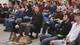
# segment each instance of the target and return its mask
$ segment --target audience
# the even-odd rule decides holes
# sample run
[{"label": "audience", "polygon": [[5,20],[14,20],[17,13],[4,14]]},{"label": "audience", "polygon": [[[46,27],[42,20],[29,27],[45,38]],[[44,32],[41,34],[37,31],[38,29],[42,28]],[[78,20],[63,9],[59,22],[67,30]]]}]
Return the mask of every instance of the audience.
[{"label": "audience", "polygon": [[59,40],[65,38],[66,36],[69,32],[72,26],[72,24],[68,21],[70,20],[67,15],[64,15],[63,19],[62,17],[62,21],[59,17],[54,20],[58,20],[56,21],[58,24],[55,23],[54,31],[52,33],[56,35],[52,35],[48,34],[50,35],[45,35],[41,37],[41,45],[49,45],[49,42],[52,40]]},{"label": "audience", "polygon": [[[44,0],[40,1],[39,0],[37,1],[38,0],[33,1],[21,0],[9,0],[9,4],[3,3],[5,4],[1,4],[0,2],[0,22],[2,22],[6,28],[5,29],[4,31],[19,33],[22,34],[18,31],[26,32],[26,35],[30,37],[30,38],[37,38],[39,37],[39,33],[40,33],[42,29],[42,33],[40,37],[40,41],[41,45],[55,45],[54,41],[55,42],[57,42],[57,41],[62,40],[64,39],[67,44],[68,45],[74,44],[71,42],[74,42],[78,36],[79,32],[80,24],[79,26],[80,20],[79,21],[80,17],[80,5],[79,0],[50,0],[42,1]],[[29,28],[30,28],[28,32],[28,29],[27,30],[26,26],[21,27],[23,28],[18,27],[16,30],[15,26],[17,26],[15,25],[20,26],[21,22],[22,23],[30,24]],[[33,36],[33,32],[37,34],[36,35],[35,37]],[[27,31],[25,31],[26,29]],[[47,31],[47,35],[46,33]],[[54,40],[58,40],[56,41]],[[19,30],[20,29],[22,30]]]},{"label": "audience", "polygon": [[[79,22],[80,16],[76,14],[74,19],[77,21],[72,24],[72,28],[71,29],[67,35],[64,39],[66,41],[67,45],[76,45],[76,43],[74,42],[78,37],[80,30],[79,31],[80,25],[80,20]],[[50,45],[55,45],[54,40],[53,39],[51,43],[53,44]],[[59,40],[58,39],[58,41],[59,41]],[[53,42],[54,43],[52,43],[52,42]]]}]

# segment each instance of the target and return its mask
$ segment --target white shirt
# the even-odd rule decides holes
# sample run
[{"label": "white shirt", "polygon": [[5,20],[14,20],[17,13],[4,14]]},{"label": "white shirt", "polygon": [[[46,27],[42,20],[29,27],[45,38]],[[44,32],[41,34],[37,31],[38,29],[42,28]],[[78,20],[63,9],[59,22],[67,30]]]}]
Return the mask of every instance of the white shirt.
[{"label": "white shirt", "polygon": [[71,29],[71,30],[67,36],[67,38],[68,36],[71,43],[72,41],[76,40],[76,37],[77,39],[79,32],[80,34],[80,23],[78,26],[77,23],[74,23]]},{"label": "white shirt", "polygon": [[66,6],[64,5],[60,6],[57,6],[57,10],[60,11],[64,11],[66,8]]}]

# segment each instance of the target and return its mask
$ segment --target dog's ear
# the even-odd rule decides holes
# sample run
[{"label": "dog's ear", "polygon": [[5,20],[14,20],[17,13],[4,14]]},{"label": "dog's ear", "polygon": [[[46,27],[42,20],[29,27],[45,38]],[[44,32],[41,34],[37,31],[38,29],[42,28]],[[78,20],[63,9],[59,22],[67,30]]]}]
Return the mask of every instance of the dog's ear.
[{"label": "dog's ear", "polygon": [[25,36],[26,36],[25,33],[24,31],[22,35]]}]

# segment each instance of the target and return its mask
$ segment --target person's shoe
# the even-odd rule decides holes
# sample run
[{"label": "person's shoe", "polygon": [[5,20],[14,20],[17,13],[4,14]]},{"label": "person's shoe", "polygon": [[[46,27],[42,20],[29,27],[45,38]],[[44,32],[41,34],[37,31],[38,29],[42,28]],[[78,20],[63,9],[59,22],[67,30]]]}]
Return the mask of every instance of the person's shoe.
[{"label": "person's shoe", "polygon": [[33,40],[33,39],[37,39],[35,37],[30,35],[29,37]]},{"label": "person's shoe", "polygon": [[2,31],[9,31],[5,29],[5,30]]},{"label": "person's shoe", "polygon": [[3,31],[7,32],[11,32],[11,30],[5,30],[7,29],[3,30]]},{"label": "person's shoe", "polygon": [[36,36],[35,39],[38,39],[38,36]]}]

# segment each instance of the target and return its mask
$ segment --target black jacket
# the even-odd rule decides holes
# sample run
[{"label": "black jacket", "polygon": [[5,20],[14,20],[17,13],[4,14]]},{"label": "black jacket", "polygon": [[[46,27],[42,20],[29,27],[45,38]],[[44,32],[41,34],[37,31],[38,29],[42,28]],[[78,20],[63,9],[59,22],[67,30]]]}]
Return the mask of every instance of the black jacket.
[{"label": "black jacket", "polygon": [[60,29],[58,32],[58,34],[62,35],[61,39],[62,38],[65,38],[67,34],[68,34],[71,29],[72,25],[71,22],[65,22],[67,23],[63,22],[62,23]]},{"label": "black jacket", "polygon": [[37,33],[39,33],[41,29],[42,25],[43,18],[41,13],[36,13],[38,14],[34,13],[33,14],[32,19],[32,23],[34,26],[34,31]]}]

